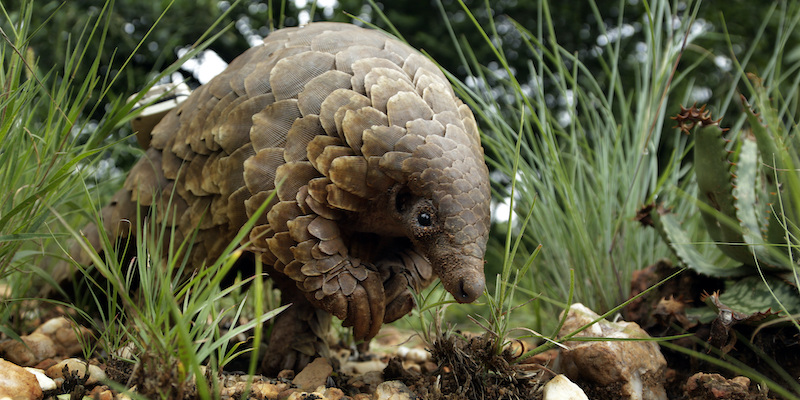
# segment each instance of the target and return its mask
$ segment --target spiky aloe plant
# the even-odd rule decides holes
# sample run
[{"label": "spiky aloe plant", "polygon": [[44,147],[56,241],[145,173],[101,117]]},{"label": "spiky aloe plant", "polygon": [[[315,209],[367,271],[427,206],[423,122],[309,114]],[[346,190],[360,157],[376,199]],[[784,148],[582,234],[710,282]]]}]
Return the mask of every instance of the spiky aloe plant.
[{"label": "spiky aloe plant", "polygon": [[694,135],[694,167],[697,189],[697,203],[706,231],[716,246],[731,262],[721,262],[701,253],[676,218],[662,206],[649,207],[647,211],[653,225],[668,243],[679,260],[687,267],[705,275],[727,279],[725,291],[708,297],[707,303],[732,324],[800,313],[800,296],[798,289],[797,233],[800,216],[796,195],[800,189],[800,172],[795,137],[785,134],[784,126],[759,80],[754,78],[754,89],[758,115],[742,96],[748,129],[730,130],[720,127],[720,120],[713,120],[705,106],[685,108],[674,118],[681,132]]}]

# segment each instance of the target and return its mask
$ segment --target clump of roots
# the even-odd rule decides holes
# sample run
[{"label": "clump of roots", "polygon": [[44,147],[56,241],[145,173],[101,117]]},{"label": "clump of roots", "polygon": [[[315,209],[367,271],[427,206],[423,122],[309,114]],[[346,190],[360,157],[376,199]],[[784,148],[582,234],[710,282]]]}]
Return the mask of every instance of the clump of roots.
[{"label": "clump of roots", "polygon": [[[422,398],[437,400],[444,399],[532,399],[541,398],[539,376],[518,368],[515,362],[520,353],[507,348],[499,354],[495,351],[497,338],[489,332],[480,336],[466,337],[456,334],[447,334],[439,336],[432,344],[430,349],[433,360],[439,367],[430,374],[425,376],[407,371],[396,376],[408,385]],[[392,364],[385,373],[391,376]]]},{"label": "clump of roots", "polygon": [[136,392],[148,398],[190,399],[196,396],[194,383],[187,379],[186,372],[180,362],[171,357],[164,357],[145,352],[139,357],[139,361],[134,366],[128,378],[126,387],[136,387]]}]

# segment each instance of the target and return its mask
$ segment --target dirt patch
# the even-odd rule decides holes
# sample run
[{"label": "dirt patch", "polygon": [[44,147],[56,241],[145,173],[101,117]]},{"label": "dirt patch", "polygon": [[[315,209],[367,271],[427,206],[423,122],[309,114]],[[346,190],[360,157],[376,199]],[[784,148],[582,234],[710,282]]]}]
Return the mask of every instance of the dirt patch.
[{"label": "dirt patch", "polygon": [[[711,278],[700,275],[691,270],[685,270],[676,277],[631,303],[622,311],[626,320],[637,322],[654,338],[689,333],[693,336],[670,342],[706,355],[713,352],[705,346],[709,343],[726,342],[726,338],[715,337],[712,321],[701,321],[690,316],[692,309],[701,309],[708,306],[703,302],[704,296],[724,288],[724,282],[720,279]],[[775,382],[784,382],[782,374],[794,377],[800,376],[800,343],[797,331],[793,326],[774,326],[761,329],[755,325],[738,324],[728,333],[737,341],[722,358],[728,361],[738,361]],[[733,399],[740,398],[739,392],[724,391],[715,387],[729,379],[736,379],[736,374],[695,357],[662,346],[661,350],[669,367],[665,389],[669,399],[703,399],[702,395],[687,393],[691,389],[689,384],[697,373],[715,373],[722,380],[710,380],[708,384],[711,391],[718,393],[732,393],[718,398]],[[633,274],[631,297],[680,270],[665,260]],[[742,398],[768,398],[763,394],[754,392],[753,397]]]}]

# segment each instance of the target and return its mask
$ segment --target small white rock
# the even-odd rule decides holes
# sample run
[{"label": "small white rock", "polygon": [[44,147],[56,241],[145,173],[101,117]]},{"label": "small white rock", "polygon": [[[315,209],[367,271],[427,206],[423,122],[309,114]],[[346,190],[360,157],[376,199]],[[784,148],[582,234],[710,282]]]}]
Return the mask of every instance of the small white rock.
[{"label": "small white rock", "polygon": [[117,357],[128,360],[133,360],[135,352],[135,347],[133,343],[129,343],[124,346],[118,349],[114,352]]},{"label": "small white rock", "polygon": [[409,348],[404,346],[400,346],[397,350],[397,354],[403,359],[419,363],[423,363],[429,360],[431,355],[428,351],[420,348]]},{"label": "small white rock", "polygon": [[47,336],[52,339],[56,347],[57,355],[66,356],[71,356],[80,353],[83,347],[90,335],[90,331],[84,327],[75,325],[72,321],[64,317],[57,317],[47,321],[36,329],[33,333],[39,333]]},{"label": "small white rock", "polygon": [[571,381],[564,375],[560,374],[551,379],[544,387],[543,392],[543,400],[588,400],[588,398],[582,389],[577,385]]},{"label": "small white rock", "polygon": [[56,382],[52,379],[46,375],[44,371],[40,369],[29,367],[25,367],[24,369],[33,374],[36,378],[42,390],[42,391],[46,391],[53,390],[57,388]]}]

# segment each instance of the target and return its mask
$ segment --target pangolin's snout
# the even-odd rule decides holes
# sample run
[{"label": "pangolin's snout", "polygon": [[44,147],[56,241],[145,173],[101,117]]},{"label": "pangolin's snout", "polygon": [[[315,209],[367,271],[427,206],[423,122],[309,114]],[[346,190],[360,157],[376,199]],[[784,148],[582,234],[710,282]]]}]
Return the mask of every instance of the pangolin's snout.
[{"label": "pangolin's snout", "polygon": [[437,258],[435,252],[432,258],[429,256],[432,261],[434,271],[441,281],[444,287],[454,298],[458,303],[469,303],[474,301],[481,296],[485,288],[485,279],[483,269],[484,260],[481,258],[470,256],[463,256],[450,251]]},{"label": "pangolin's snout", "polygon": [[455,299],[460,303],[471,303],[481,296],[485,288],[485,279],[481,274],[476,276],[469,276],[461,277],[456,287],[456,291],[452,293]]}]

